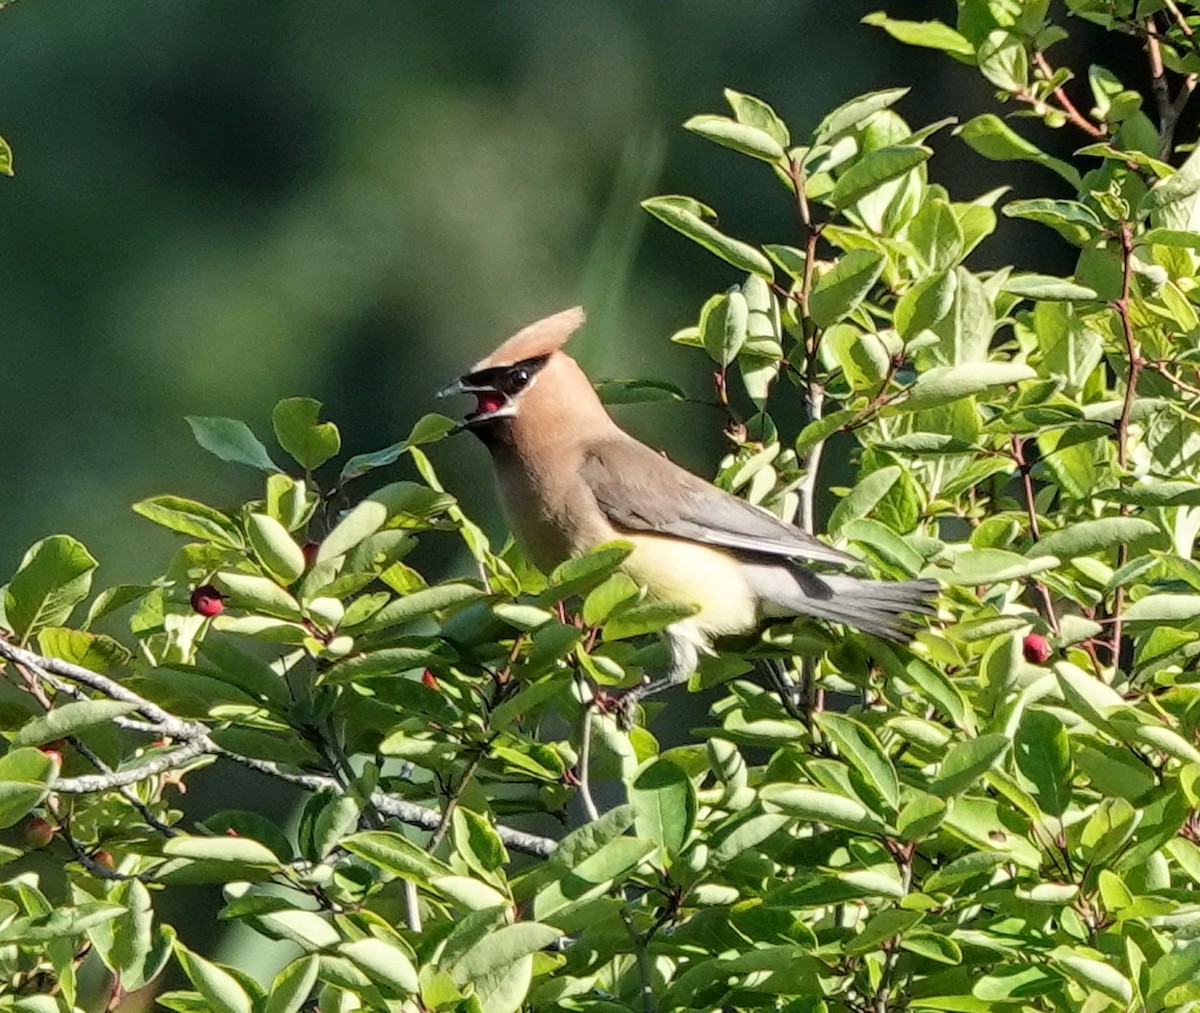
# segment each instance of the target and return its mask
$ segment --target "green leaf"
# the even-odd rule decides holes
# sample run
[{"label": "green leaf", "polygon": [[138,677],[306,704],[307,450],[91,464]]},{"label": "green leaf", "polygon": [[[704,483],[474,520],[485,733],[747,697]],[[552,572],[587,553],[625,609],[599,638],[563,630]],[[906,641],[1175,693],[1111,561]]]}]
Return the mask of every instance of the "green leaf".
[{"label": "green leaf", "polygon": [[685,391],[677,385],[668,381],[649,379],[639,379],[625,380],[613,379],[599,381],[595,384],[596,392],[604,404],[613,405],[650,403],[666,401],[687,401],[688,397]]},{"label": "green leaf", "polygon": [[847,940],[844,950],[847,954],[856,955],[867,953],[880,948],[888,941],[905,933],[923,919],[921,912],[895,909],[888,909],[879,912],[869,919],[859,934]]},{"label": "green leaf", "polygon": [[424,518],[441,511],[453,502],[449,497],[418,483],[401,481],[380,488],[364,499],[343,517],[321,544],[315,560],[318,564],[343,555],[382,528],[390,521],[399,517]]},{"label": "green leaf", "polygon": [[186,420],[200,446],[224,461],[244,464],[270,473],[282,471],[271,459],[266,449],[244,422],[227,418],[187,416]]},{"label": "green leaf", "polygon": [[411,448],[438,441],[459,427],[455,420],[440,414],[430,413],[425,415],[415,423],[408,437],[404,440],[378,451],[356,455],[348,460],[342,469],[338,480],[341,485],[374,469],[392,464]]},{"label": "green leaf", "polygon": [[38,632],[38,644],[43,654],[63,660],[105,674],[129,664],[132,654],[114,638],[85,631],[61,627],[46,627]]},{"label": "green leaf", "polygon": [[928,159],[932,153],[930,149],[921,146],[895,145],[870,151],[857,160],[838,178],[828,199],[835,208],[844,209],[853,205],[885,184],[904,175]]},{"label": "green leaf", "polygon": [[10,177],[14,176],[13,159],[13,155],[11,147],[3,138],[0,138],[0,172]]},{"label": "green leaf", "polygon": [[1036,371],[1027,365],[1019,363],[981,362],[955,366],[935,367],[922,373],[910,389],[907,397],[896,405],[896,410],[904,412],[933,408],[984,392],[990,388],[1009,385],[1036,378]]},{"label": "green leaf", "polygon": [[15,748],[0,758],[0,829],[12,826],[25,816],[47,796],[49,786],[57,776],[58,766],[40,750],[32,748]]},{"label": "green leaf", "polygon": [[683,124],[684,129],[730,149],[772,163],[780,162],[786,157],[782,144],[766,130],[756,126],[717,115],[699,115],[691,118]]},{"label": "green leaf", "polygon": [[[953,939],[936,932],[918,929],[905,935],[899,942],[899,948],[936,962],[951,965],[957,965],[962,963],[963,956],[961,948]],[[913,1009],[921,1008],[924,1004],[919,1000],[914,1000]]]},{"label": "green leaf", "polygon": [[250,543],[256,555],[265,568],[283,584],[291,584],[303,573],[307,565],[302,549],[293,539],[284,525],[274,518],[265,514],[251,513],[247,518],[247,529]]},{"label": "green leaf", "polygon": [[393,991],[402,995],[417,993],[420,989],[417,971],[407,953],[398,946],[377,938],[367,937],[350,942],[342,943],[337,951],[351,961],[373,980]]},{"label": "green leaf", "polygon": [[897,832],[906,840],[917,841],[935,831],[945,817],[947,810],[946,803],[937,797],[925,794],[919,794],[908,801],[900,811],[895,821]]},{"label": "green leaf", "polygon": [[[1095,213],[1087,206],[1075,201],[1039,198],[1011,202],[1002,209],[1004,216],[1012,218],[1021,218],[1041,223],[1054,229],[1070,243],[1082,247],[1100,235],[1104,228]],[[1143,241],[1149,237],[1142,236]]]},{"label": "green leaf", "polygon": [[908,239],[916,248],[926,267],[933,272],[941,272],[951,269],[962,256],[964,251],[964,235],[957,215],[947,200],[933,199],[924,203],[908,226]]},{"label": "green leaf", "polygon": [[604,624],[602,630],[604,639],[610,641],[620,640],[660,631],[672,623],[695,614],[697,607],[688,603],[660,600],[648,600],[635,604],[617,607]]},{"label": "green leaf", "polygon": [[790,143],[790,136],[787,128],[770,105],[756,97],[726,88],[723,94],[739,123],[756,127],[765,132],[781,147],[786,148]]},{"label": "green leaf", "polygon": [[1153,522],[1142,518],[1128,517],[1110,517],[1097,520],[1078,522],[1063,529],[1045,534],[1028,552],[1037,556],[1052,555],[1067,560],[1077,557],[1090,555],[1123,544],[1129,544],[1139,539],[1155,535],[1159,529]]},{"label": "green leaf", "polygon": [[206,837],[177,835],[164,842],[162,850],[165,856],[182,858],[226,862],[241,865],[260,865],[276,868],[281,860],[265,845],[249,837],[218,836]]},{"label": "green leaf", "polygon": [[1018,771],[1031,784],[1041,812],[1061,818],[1070,803],[1071,755],[1067,732],[1058,718],[1047,711],[1027,709],[1023,714],[1014,741],[1014,757]]},{"label": "green leaf", "polygon": [[686,773],[670,760],[660,759],[653,762],[640,772],[629,787],[629,800],[634,810],[635,825],[638,836],[654,841],[665,853],[668,859],[677,858],[686,843],[696,820],[697,802],[694,788]]},{"label": "green leaf", "polygon": [[823,711],[814,716],[821,729],[836,746],[841,757],[857,770],[871,787],[878,793],[893,811],[898,810],[900,798],[899,782],[894,765],[871,730],[861,723],[847,716],[830,711]]},{"label": "green leaf", "polygon": [[4,612],[12,630],[23,644],[42,627],[63,625],[77,604],[87,596],[97,562],[80,542],[67,535],[54,535],[35,543],[26,553],[17,572],[4,590]]},{"label": "green leaf", "polygon": [[1081,187],[1081,176],[1071,165],[1051,157],[1014,131],[1002,120],[993,114],[987,113],[974,118],[956,130],[970,147],[985,158],[1002,161],[1011,160],[1023,160],[1039,164],[1057,173],[1077,190]]},{"label": "green leaf", "polygon": [[1039,554],[1031,559],[1002,549],[988,548],[962,551],[955,555],[952,569],[938,572],[939,579],[961,586],[975,586],[1019,579],[1057,567],[1060,562],[1056,556],[1045,555],[1045,546],[1039,543],[1034,547]]},{"label": "green leaf", "polygon": [[736,289],[709,299],[701,309],[699,329],[705,349],[714,361],[724,367],[736,359],[747,339],[748,309],[745,297]]},{"label": "green leaf", "polygon": [[1200,616],[1200,595],[1163,593],[1146,595],[1127,607],[1122,614],[1127,622],[1151,622],[1161,624],[1172,624],[1188,622]]},{"label": "green leaf", "polygon": [[274,581],[265,577],[231,571],[220,571],[213,577],[217,586],[231,597],[235,606],[252,611],[289,619],[301,619],[301,611],[297,600]]},{"label": "green leaf", "polygon": [[1050,959],[1067,973],[1073,979],[1088,988],[1092,988],[1126,1006],[1132,1002],[1134,997],[1133,988],[1129,980],[1109,962],[1081,954],[1073,948],[1066,946],[1060,946],[1049,952]]},{"label": "green leaf", "polygon": [[656,218],[734,266],[748,273],[760,274],[769,279],[773,278],[774,271],[770,260],[756,247],[727,236],[719,231],[705,219],[715,218],[715,212],[690,198],[675,196],[662,196],[644,200],[641,206]]},{"label": "green leaf", "polygon": [[588,593],[583,602],[582,617],[585,624],[589,626],[598,626],[608,619],[617,607],[636,597],[639,591],[638,585],[626,573],[618,572],[612,574]]},{"label": "green leaf", "polygon": [[1007,92],[1019,92],[1027,87],[1029,79],[1028,57],[1023,42],[1012,32],[999,29],[989,33],[984,41],[979,45],[976,56],[979,70],[986,79],[998,88]]},{"label": "green leaf", "polygon": [[1200,150],[1194,150],[1173,175],[1159,182],[1144,194],[1138,206],[1137,213],[1139,217],[1160,212],[1184,201],[1188,201],[1200,191]]},{"label": "green leaf", "polygon": [[86,700],[58,705],[54,709],[22,726],[12,738],[13,746],[36,746],[58,739],[67,737],[94,726],[110,722],[113,718],[136,710],[136,705],[119,700]]},{"label": "green leaf", "polygon": [[269,990],[263,1013],[298,1013],[310,995],[317,982],[320,969],[320,958],[314,953],[297,958],[281,970],[275,977]]},{"label": "green leaf", "polygon": [[461,583],[447,583],[423,589],[393,600],[375,613],[356,629],[355,634],[375,632],[409,623],[439,611],[484,597],[483,591],[472,585]]},{"label": "green leaf", "polygon": [[883,255],[873,250],[850,250],[841,256],[831,270],[821,275],[814,285],[809,301],[809,310],[814,323],[823,328],[828,327],[852,311],[870,291],[880,276],[886,261]]},{"label": "green leaf", "polygon": [[825,789],[782,783],[772,783],[764,786],[760,791],[760,800],[768,807],[802,819],[866,833],[876,833],[883,830],[883,822],[858,801]]},{"label": "green leaf", "polygon": [[973,62],[975,51],[968,39],[942,22],[934,20],[921,22],[892,19],[883,12],[874,12],[862,18],[862,23],[884,29],[892,37],[905,44],[940,50],[958,58]]},{"label": "green leaf", "polygon": [[432,880],[451,875],[451,870],[401,834],[389,831],[365,831],[343,839],[340,843],[340,847],[393,874],[425,888],[431,888]]},{"label": "green leaf", "polygon": [[177,941],[175,948],[176,957],[188,978],[204,998],[212,1013],[253,1013],[253,1003],[251,998],[229,971],[192,952]]},{"label": "green leaf", "polygon": [[461,984],[482,979],[503,970],[516,961],[546,948],[558,940],[562,934],[560,930],[535,922],[521,922],[498,929],[469,949],[447,969],[456,982]]},{"label": "green leaf", "polygon": [[891,465],[871,472],[861,479],[858,483],[847,495],[843,497],[834,509],[827,524],[827,530],[831,536],[836,536],[848,522],[867,516],[887,494],[901,477],[903,471],[899,466]]},{"label": "green leaf", "polygon": [[948,752],[939,769],[937,778],[928,788],[932,793],[944,797],[958,794],[973,786],[984,773],[993,768],[1007,752],[1010,744],[1007,735],[1000,733],[994,733],[959,742]]},{"label": "green leaf", "polygon": [[152,521],[171,530],[225,547],[240,548],[243,541],[233,520],[225,514],[202,503],[176,496],[165,495],[149,498],[133,505],[134,511]]},{"label": "green leaf", "polygon": [[957,287],[957,275],[951,271],[945,271],[919,281],[908,290],[896,304],[894,320],[897,331],[907,340],[913,339],[923,331],[931,329],[948,314],[953,305]]},{"label": "green leaf", "polygon": [[824,118],[814,134],[814,145],[828,144],[843,134],[864,124],[879,112],[892,106],[909,92],[910,88],[895,88],[864,94],[851,100],[838,107]]},{"label": "green leaf", "polygon": [[321,402],[308,397],[295,397],[278,401],[272,412],[273,427],[280,446],[307,471],[314,471],[341,450],[341,438],[337,427],[333,422],[318,423]]},{"label": "green leaf", "polygon": [[1098,293],[1093,289],[1068,280],[1049,276],[1033,274],[1011,275],[1001,286],[1003,291],[1029,299],[1049,301],[1087,301],[1099,299]]}]

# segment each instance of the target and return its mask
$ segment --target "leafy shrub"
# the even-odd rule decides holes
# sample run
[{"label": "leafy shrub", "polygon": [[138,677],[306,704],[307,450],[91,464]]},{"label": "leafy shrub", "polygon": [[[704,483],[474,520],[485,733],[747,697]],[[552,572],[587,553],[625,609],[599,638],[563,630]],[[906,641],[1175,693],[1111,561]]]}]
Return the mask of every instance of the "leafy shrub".
[{"label": "leafy shrub", "polygon": [[[1190,1009],[1199,1001],[1200,788],[1200,570],[1191,559],[1200,517],[1199,153],[1176,159],[1175,128],[1200,71],[1194,15],[1188,5],[1070,0],[1071,13],[1132,37],[1150,56],[1154,107],[1102,67],[1088,69],[1085,113],[1045,53],[1066,34],[1041,3],[961,0],[957,26],[867,17],[903,42],[940,49],[982,73],[1014,115],[910,127],[903,88],[856,97],[833,111],[799,143],[764,101],[728,91],[732,116],[695,116],[686,128],[765,165],[781,184],[779,243],[753,245],[718,230],[712,210],[690,196],[653,197],[646,210],[740,272],[674,340],[711,357],[733,447],[716,481],[812,529],[824,449],[833,445],[855,470],[824,530],[884,577],[938,576],[945,586],[940,620],[907,649],[795,621],[715,658],[696,682],[723,686],[708,727],[666,752],[640,722],[626,728],[611,706],[613,689],[637,683],[662,660],[651,634],[677,614],[670,603],[646,601],[622,573],[619,542],[539,576],[508,546],[498,553],[444,489],[426,452],[453,424],[427,415],[405,441],[330,469],[341,439],[308,398],[275,406],[275,437],[295,464],[289,475],[241,422],[190,419],[202,447],[266,473],[263,498],[226,511],[171,495],[145,500],[135,510],[187,539],[157,581],[91,593],[95,560],[75,539],[57,535],[34,545],[4,591],[0,824],[20,831],[2,853],[11,874],[0,889],[0,1007],[41,1012],[93,1004],[80,983],[101,964],[119,991],[157,986],[173,956],[190,988],[158,995],[160,1005],[183,1012],[292,1013],[314,996],[323,1010],[791,1010]],[[295,956],[268,985],[184,947],[153,909],[158,895],[200,883],[224,884],[223,919],[294,944]],[[171,787],[211,762],[240,764],[299,789],[305,799],[294,834],[254,812],[224,812],[196,826],[172,805]],[[952,133],[989,159],[1034,161],[1076,191],[1072,199],[952,195],[928,178],[931,144]],[[1072,278],[965,266],[997,225],[997,211],[1052,227],[1078,254]],[[463,540],[479,572],[434,585],[404,560],[418,539]],[[1076,134],[1085,145],[1068,162],[1049,157],[1022,134],[1018,114]],[[403,460],[411,475],[353,502],[349,483]],[[612,400],[684,396],[656,380],[603,384]],[[600,814],[589,789],[594,777],[620,779],[629,801]],[[810,419],[798,433],[781,432],[770,409],[800,399]],[[115,639],[96,628],[124,609],[129,634]],[[749,676],[756,662],[772,675],[771,691]]]}]

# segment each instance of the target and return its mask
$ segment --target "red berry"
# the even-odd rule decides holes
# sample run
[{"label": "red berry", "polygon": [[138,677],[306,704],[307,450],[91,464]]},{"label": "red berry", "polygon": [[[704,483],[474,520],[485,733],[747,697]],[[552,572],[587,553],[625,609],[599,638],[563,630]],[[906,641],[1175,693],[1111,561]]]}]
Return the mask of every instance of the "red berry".
[{"label": "red berry", "polygon": [[1031,664],[1042,665],[1049,659],[1052,653],[1051,646],[1043,635],[1036,633],[1029,633],[1024,637],[1022,645],[1025,660]]},{"label": "red berry", "polygon": [[40,748],[45,756],[51,760],[57,767],[61,768],[63,764],[63,756],[58,750],[48,748],[44,746]]},{"label": "red berry", "polygon": [[51,841],[56,830],[46,819],[35,817],[26,822],[23,832],[25,843],[32,848],[38,849],[46,847]]},{"label": "red berry", "polygon": [[66,747],[67,744],[65,739],[60,738],[43,744],[39,749],[46,750],[53,750],[61,753]]},{"label": "red berry", "polygon": [[190,597],[190,603],[193,610],[202,616],[213,617],[220,615],[225,608],[223,596],[213,585],[201,585],[194,590]]},{"label": "red berry", "polygon": [[435,691],[440,692],[440,685],[431,670],[425,669],[421,680],[425,686]]},{"label": "red berry", "polygon": [[305,562],[307,568],[311,568],[315,563],[318,552],[320,548],[320,543],[309,541],[302,546],[302,552]]},{"label": "red berry", "polygon": [[91,856],[94,863],[100,867],[114,872],[116,868],[116,862],[113,855],[106,850],[98,850]]}]

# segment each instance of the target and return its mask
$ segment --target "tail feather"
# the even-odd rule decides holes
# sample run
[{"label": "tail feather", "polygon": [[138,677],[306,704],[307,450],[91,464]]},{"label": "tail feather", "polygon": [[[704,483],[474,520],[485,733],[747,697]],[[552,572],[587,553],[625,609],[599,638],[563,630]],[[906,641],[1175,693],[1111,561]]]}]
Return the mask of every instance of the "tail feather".
[{"label": "tail feather", "polygon": [[764,579],[755,581],[755,588],[770,615],[793,614],[846,625],[889,640],[905,642],[911,639],[917,628],[911,617],[918,615],[933,615],[936,611],[934,600],[939,587],[935,580],[885,581],[863,579],[843,574],[806,574],[803,580],[779,567],[763,567],[761,575]]}]

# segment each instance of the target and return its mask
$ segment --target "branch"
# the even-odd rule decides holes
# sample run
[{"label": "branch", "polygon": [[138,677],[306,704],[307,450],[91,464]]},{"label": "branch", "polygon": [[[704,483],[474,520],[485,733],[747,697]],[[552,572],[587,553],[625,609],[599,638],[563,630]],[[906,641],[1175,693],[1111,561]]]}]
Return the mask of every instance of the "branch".
[{"label": "branch", "polygon": [[[162,773],[177,764],[204,755],[224,757],[256,771],[309,791],[329,791],[342,794],[345,789],[332,777],[293,773],[284,770],[276,763],[236,753],[215,743],[204,723],[184,721],[104,675],[60,659],[42,656],[0,638],[0,657],[43,674],[52,673],[95,690],[111,698],[130,703],[151,723],[148,727],[139,723],[139,729],[180,740],[184,745],[139,764],[119,771],[57,779],[51,786],[51,790],[68,794],[89,794],[115,790]],[[413,826],[436,832],[443,818],[440,813],[378,791],[370,796],[370,803],[381,813]],[[538,857],[549,857],[557,848],[557,841],[498,825],[497,831],[504,844],[514,850]]]}]

